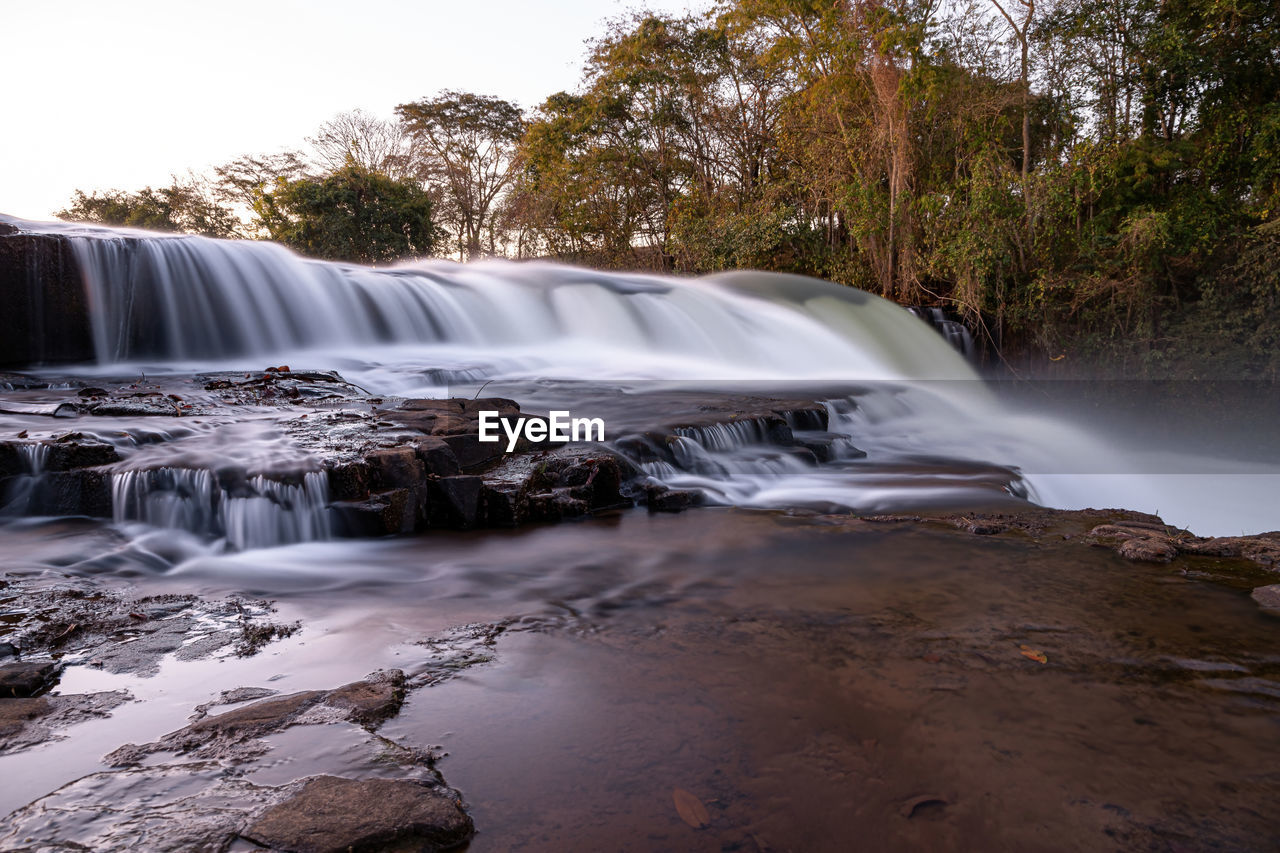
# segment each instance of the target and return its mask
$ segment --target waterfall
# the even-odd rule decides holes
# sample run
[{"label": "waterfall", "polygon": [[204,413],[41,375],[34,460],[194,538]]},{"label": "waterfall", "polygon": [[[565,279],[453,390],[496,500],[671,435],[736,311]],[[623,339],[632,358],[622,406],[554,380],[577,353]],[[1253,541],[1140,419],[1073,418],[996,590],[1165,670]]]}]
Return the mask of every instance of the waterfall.
[{"label": "waterfall", "polygon": [[13,445],[17,451],[23,469],[21,473],[11,479],[3,491],[3,502],[0,506],[0,515],[19,516],[40,511],[39,488],[49,452],[49,446],[42,442],[25,442]]},{"label": "waterfall", "polygon": [[911,306],[907,310],[912,314],[927,323],[941,335],[955,350],[971,361],[976,357],[976,347],[969,329],[962,323],[946,316],[945,312],[940,307]]},{"label": "waterfall", "polygon": [[234,485],[221,483],[217,474],[207,469],[163,468],[113,473],[111,485],[114,522],[140,521],[153,526],[185,530],[207,536],[224,538],[229,546],[240,550],[330,538],[327,514],[328,493],[327,476],[324,472],[307,472],[298,483],[288,483],[260,476],[250,477]]},{"label": "waterfall", "polygon": [[[870,508],[1001,490],[1034,496],[1060,507],[1119,505],[1155,512],[1177,505],[1169,520],[1191,524],[1213,504],[1231,498],[1230,519],[1250,517],[1239,482],[1212,498],[1196,482],[1173,490],[1138,472],[1117,440],[1102,441],[1067,422],[999,404],[970,364],[975,346],[967,331],[937,308],[909,311],[866,292],[799,276],[745,271],[694,278],[596,271],[546,263],[424,261],[381,269],[306,260],[277,245],[74,225],[6,221],[24,232],[67,242],[84,277],[61,296],[71,312],[87,310],[97,372],[257,370],[268,364],[310,364],[338,371],[373,395],[411,397],[449,395],[448,382],[466,381],[473,389],[492,380],[583,380],[621,387],[634,380],[688,381],[684,388],[721,389],[744,379],[808,398],[832,396],[831,424],[789,423],[791,445],[747,422],[700,428],[675,436],[670,449],[635,460],[652,478],[700,489],[714,500],[763,506],[818,504]],[[297,540],[325,529],[313,495],[302,485],[243,484],[233,493],[200,478],[195,463],[188,474],[119,476],[117,502],[126,516],[225,536],[230,545]],[[41,350],[31,360],[84,357]]]},{"label": "waterfall", "polygon": [[83,274],[96,360],[103,365],[137,362],[224,363],[230,359],[273,360],[298,353],[365,358],[378,351],[438,365],[488,366],[490,374],[553,376],[566,379],[671,378],[714,379],[815,379],[976,378],[957,352],[895,305],[863,291],[795,276],[737,272],[699,279],[599,272],[545,263],[486,262],[463,265],[434,260],[381,269],[306,260],[275,244],[8,220],[25,231],[53,235],[70,242]]}]

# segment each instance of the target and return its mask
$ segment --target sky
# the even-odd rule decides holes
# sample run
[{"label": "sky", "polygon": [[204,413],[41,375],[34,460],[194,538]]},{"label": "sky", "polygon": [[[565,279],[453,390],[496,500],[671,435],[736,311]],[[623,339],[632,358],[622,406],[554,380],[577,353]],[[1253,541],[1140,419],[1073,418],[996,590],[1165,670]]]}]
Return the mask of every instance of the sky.
[{"label": "sky", "polygon": [[27,219],[49,219],[69,202],[74,190],[129,189],[167,185],[171,174],[205,169],[244,154],[296,148],[326,119],[355,107],[389,118],[395,105],[450,89],[496,95],[533,108],[549,94],[577,86],[588,39],[602,34],[605,22],[636,8],[675,13],[706,7],[697,0],[342,0],[155,0],[0,0],[0,55],[3,59],[0,142],[0,212]]}]

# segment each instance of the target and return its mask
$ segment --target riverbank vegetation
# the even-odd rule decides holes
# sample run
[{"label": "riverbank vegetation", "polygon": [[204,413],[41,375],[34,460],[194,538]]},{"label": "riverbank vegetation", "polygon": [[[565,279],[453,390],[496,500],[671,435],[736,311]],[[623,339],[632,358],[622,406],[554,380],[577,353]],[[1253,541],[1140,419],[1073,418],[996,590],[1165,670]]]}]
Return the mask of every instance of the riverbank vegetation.
[{"label": "riverbank vegetation", "polygon": [[[701,273],[741,267],[798,272],[864,288],[906,304],[940,304],[964,319],[991,349],[1036,360],[1106,358],[1127,373],[1177,368],[1200,374],[1227,368],[1280,376],[1280,11],[1266,0],[890,0],[884,1],[722,0],[703,16],[637,15],[615,21],[589,46],[581,83],[526,112],[499,98],[450,91],[399,106],[393,119],[351,111],[324,123],[304,150],[244,157],[160,189],[75,195],[62,217],[239,238],[272,238],[321,257],[380,262],[404,255],[547,257],[606,268]],[[371,227],[347,224],[357,209]]]}]

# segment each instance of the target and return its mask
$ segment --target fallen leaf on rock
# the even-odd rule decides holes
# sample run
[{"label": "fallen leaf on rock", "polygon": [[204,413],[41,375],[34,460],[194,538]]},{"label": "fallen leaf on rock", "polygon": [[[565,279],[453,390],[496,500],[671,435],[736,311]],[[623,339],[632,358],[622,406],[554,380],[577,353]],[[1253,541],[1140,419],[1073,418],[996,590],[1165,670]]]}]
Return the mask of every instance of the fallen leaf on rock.
[{"label": "fallen leaf on rock", "polygon": [[1042,651],[1034,649],[1024,644],[1020,646],[1020,654],[1027,658],[1045,665],[1048,661],[1047,655]]},{"label": "fallen leaf on rock", "polygon": [[686,790],[676,787],[673,791],[673,798],[676,809],[682,820],[695,829],[708,825],[710,821],[710,816],[704,804],[694,795]]}]

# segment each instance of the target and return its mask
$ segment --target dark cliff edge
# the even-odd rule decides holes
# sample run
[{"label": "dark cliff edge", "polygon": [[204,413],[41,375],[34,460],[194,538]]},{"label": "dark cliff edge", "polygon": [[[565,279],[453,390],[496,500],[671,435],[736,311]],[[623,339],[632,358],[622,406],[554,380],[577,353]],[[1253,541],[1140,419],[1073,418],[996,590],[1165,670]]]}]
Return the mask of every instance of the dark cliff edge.
[{"label": "dark cliff edge", "polygon": [[0,322],[0,368],[89,361],[95,357],[84,282],[73,248],[63,236],[26,233],[0,220]]}]

